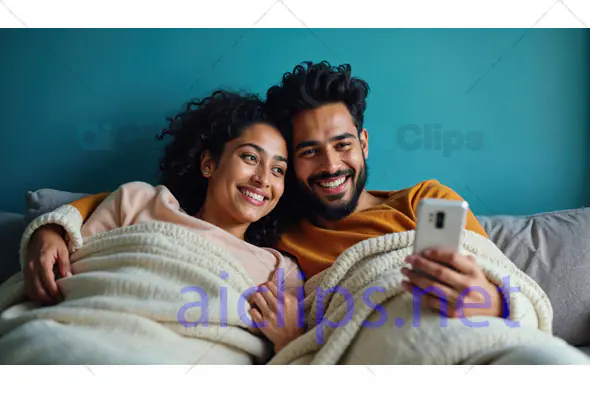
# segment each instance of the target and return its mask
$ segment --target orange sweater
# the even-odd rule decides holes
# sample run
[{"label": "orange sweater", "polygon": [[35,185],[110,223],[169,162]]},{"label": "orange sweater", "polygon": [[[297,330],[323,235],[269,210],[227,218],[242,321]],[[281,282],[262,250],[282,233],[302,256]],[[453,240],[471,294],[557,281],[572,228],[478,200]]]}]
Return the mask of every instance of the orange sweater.
[{"label": "orange sweater", "polygon": [[[317,227],[304,220],[296,229],[284,234],[276,248],[292,255],[297,258],[299,264],[307,279],[329,267],[344,250],[361,241],[389,233],[411,230],[416,229],[416,212],[419,201],[424,198],[439,198],[453,200],[463,200],[458,194],[448,187],[441,184],[436,180],[427,180],[405,189],[390,192],[384,191],[368,191],[373,195],[388,199],[385,203],[363,211],[354,213],[338,222],[334,229],[326,229]],[[84,221],[109,194],[103,193],[88,196],[71,203],[81,214]],[[487,237],[485,231],[472,212],[469,211],[465,228]]]}]

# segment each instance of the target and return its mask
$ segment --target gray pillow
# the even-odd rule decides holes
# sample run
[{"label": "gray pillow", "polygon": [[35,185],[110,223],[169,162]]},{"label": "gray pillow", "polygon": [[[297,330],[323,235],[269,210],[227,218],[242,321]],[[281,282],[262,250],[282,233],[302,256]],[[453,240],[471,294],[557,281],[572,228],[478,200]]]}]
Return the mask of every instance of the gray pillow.
[{"label": "gray pillow", "polygon": [[573,345],[590,345],[590,208],[582,208],[544,213],[527,216],[481,216],[477,217],[492,241],[522,270],[535,280],[548,295],[554,309],[553,330],[555,335],[564,339]]},{"label": "gray pillow", "polygon": [[51,189],[41,189],[34,191],[28,191],[25,196],[26,201],[25,222],[28,224],[37,217],[41,215],[54,210],[59,207],[89,195],[84,193],[76,193]]}]

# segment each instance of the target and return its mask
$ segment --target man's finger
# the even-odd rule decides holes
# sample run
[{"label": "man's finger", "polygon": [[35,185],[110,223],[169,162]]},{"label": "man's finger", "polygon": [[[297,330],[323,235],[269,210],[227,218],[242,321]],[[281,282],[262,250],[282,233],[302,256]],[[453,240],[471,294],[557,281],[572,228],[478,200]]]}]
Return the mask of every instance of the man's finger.
[{"label": "man's finger", "polygon": [[448,317],[454,313],[455,304],[450,304],[445,300],[429,295],[424,296],[424,301],[426,306],[431,309],[438,310],[443,316]]},{"label": "man's finger", "polygon": [[448,265],[452,268],[461,273],[467,274],[471,274],[474,269],[474,264],[472,260],[466,256],[459,253],[452,249],[444,248],[434,248],[424,251],[422,254],[423,257],[430,259],[436,262],[440,262],[444,263]]},{"label": "man's finger", "polygon": [[454,303],[458,297],[457,292],[453,289],[449,287],[444,284],[438,283],[419,274],[411,270],[403,267],[402,272],[409,280],[412,285],[420,290],[419,294],[430,294],[439,298],[443,298],[446,300]]},{"label": "man's finger", "polygon": [[71,274],[71,269],[69,257],[69,253],[67,249],[62,247],[58,249],[58,258],[59,270],[63,278],[64,277],[69,277]]},{"label": "man's finger", "polygon": [[49,304],[53,303],[50,297],[44,288],[38,275],[34,274],[31,284],[31,299],[42,304]]},{"label": "man's finger", "polygon": [[43,263],[37,270],[37,274],[47,294],[48,294],[52,301],[59,301],[61,298],[61,294],[55,281],[55,276],[53,270],[53,266],[48,263]]},{"label": "man's finger", "polygon": [[419,256],[415,256],[409,261],[413,268],[430,276],[434,279],[458,291],[462,290],[465,286],[465,275],[459,273],[445,264],[435,262],[429,259]]}]

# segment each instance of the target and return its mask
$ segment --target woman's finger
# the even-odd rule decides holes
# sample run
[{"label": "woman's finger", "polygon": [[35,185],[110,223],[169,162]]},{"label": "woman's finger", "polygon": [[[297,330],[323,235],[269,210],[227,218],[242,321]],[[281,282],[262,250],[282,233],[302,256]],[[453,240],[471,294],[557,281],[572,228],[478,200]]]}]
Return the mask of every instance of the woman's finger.
[{"label": "woman's finger", "polygon": [[260,292],[256,292],[252,297],[252,301],[256,306],[263,316],[264,315],[269,315],[271,314],[271,310],[262,294]]},{"label": "woman's finger", "polygon": [[264,298],[265,301],[269,308],[272,312],[276,312],[278,308],[278,300],[272,292],[272,291],[265,286],[263,286],[262,289],[261,293]]}]

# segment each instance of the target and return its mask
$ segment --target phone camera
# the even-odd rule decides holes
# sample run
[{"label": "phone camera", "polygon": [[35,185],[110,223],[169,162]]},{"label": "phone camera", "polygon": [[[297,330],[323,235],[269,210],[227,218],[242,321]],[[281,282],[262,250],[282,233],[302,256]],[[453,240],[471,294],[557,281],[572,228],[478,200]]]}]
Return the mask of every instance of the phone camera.
[{"label": "phone camera", "polygon": [[443,228],[444,226],[444,221],[445,213],[443,212],[437,212],[436,217],[436,228],[439,229]]}]

